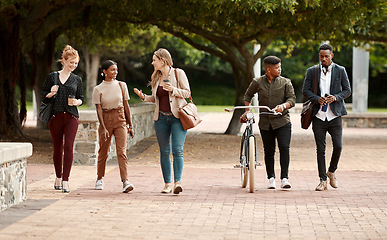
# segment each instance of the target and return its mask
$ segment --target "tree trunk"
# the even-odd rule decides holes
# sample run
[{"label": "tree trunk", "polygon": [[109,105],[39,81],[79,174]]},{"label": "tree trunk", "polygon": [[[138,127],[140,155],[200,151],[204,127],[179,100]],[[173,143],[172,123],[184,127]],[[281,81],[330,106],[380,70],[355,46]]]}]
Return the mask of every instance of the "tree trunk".
[{"label": "tree trunk", "polygon": [[[31,78],[31,82],[32,88],[35,92],[36,100],[36,105],[39,108],[42,99],[41,95],[44,82],[47,76],[52,70],[52,63],[55,50],[55,42],[58,36],[58,33],[53,32],[46,38],[45,42],[38,47],[34,47],[32,51],[29,54],[33,66],[33,70]],[[47,128],[47,123],[44,123],[37,119],[37,128],[42,129]]]},{"label": "tree trunk", "polygon": [[[253,71],[254,61],[253,56],[245,51],[243,55],[245,59],[245,64],[238,63],[238,64],[234,61],[242,61],[238,59],[235,59],[230,63],[232,68],[235,81],[236,85],[236,91],[235,106],[244,106],[244,95],[246,90],[254,77]],[[242,124],[240,122],[240,118],[244,111],[243,109],[239,109],[234,111],[232,118],[225,133],[226,134],[239,134],[240,130]],[[245,69],[238,68],[237,66],[244,66]],[[248,49],[239,48],[243,51]]]},{"label": "tree trunk", "polygon": [[5,139],[9,137],[23,136],[18,111],[18,104],[15,98],[15,88],[19,74],[18,64],[20,55],[19,41],[20,37],[20,19],[16,14],[12,16],[12,9],[9,9],[10,16],[9,14],[5,20],[4,16],[0,16],[0,90],[0,138]]},{"label": "tree trunk", "polygon": [[86,46],[83,50],[85,62],[86,74],[86,102],[88,107],[93,107],[92,100],[93,90],[94,88],[97,84],[98,74],[98,70],[100,62],[100,54],[98,53],[90,54],[88,49]]}]

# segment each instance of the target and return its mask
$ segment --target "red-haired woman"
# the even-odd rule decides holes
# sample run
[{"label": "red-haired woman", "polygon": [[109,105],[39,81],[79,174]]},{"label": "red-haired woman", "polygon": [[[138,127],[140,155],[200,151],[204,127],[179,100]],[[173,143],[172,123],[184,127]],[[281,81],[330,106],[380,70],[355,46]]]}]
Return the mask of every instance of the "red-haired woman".
[{"label": "red-haired woman", "polygon": [[70,192],[68,181],[73,161],[73,147],[74,141],[78,127],[78,119],[79,115],[77,107],[83,104],[84,97],[83,94],[83,86],[82,79],[78,76],[72,73],[77,67],[80,59],[77,50],[68,45],[63,49],[62,58],[57,61],[62,63],[62,70],[50,73],[47,77],[44,83],[42,94],[43,101],[47,103],[51,101],[53,104],[53,115],[48,124],[52,139],[54,148],[53,159],[56,176],[54,187],[57,190],[62,190],[65,194]]}]

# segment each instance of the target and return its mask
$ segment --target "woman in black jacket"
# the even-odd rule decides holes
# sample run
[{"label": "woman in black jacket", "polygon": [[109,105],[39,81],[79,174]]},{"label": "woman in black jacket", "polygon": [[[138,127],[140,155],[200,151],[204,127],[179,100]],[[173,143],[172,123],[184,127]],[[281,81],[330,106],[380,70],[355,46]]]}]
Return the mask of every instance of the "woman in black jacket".
[{"label": "woman in black jacket", "polygon": [[62,58],[58,60],[63,66],[62,70],[50,73],[47,77],[44,83],[42,95],[43,101],[44,103],[53,102],[52,114],[53,114],[48,124],[52,139],[54,148],[53,159],[56,175],[54,186],[55,190],[61,190],[65,193],[70,192],[68,182],[71,168],[73,161],[73,146],[78,126],[78,118],[79,116],[77,106],[82,105],[84,100],[82,79],[78,76],[72,73],[77,68],[79,61],[79,56],[77,50],[68,45],[63,49]]}]

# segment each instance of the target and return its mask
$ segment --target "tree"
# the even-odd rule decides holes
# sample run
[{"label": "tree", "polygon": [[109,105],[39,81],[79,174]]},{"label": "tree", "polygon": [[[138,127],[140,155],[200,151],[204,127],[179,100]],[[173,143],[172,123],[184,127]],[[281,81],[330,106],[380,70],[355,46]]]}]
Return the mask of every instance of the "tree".
[{"label": "tree", "polygon": [[[51,65],[54,53],[56,39],[67,28],[71,27],[71,20],[81,19],[76,25],[85,26],[88,19],[87,15],[92,7],[98,9],[94,11],[100,13],[113,14],[113,11],[104,11],[112,8],[110,2],[104,1],[59,0],[55,1],[41,0],[34,1],[17,0],[4,0],[0,2],[0,114],[0,137],[5,139],[11,136],[22,136],[21,124],[24,120],[26,116],[25,98],[26,74],[19,74],[24,57],[27,53],[31,59],[33,67],[32,71],[31,80],[32,88],[35,90],[38,104],[40,100],[41,87],[48,72],[51,71]],[[15,87],[18,82],[22,93],[20,115],[18,109],[18,104],[15,98]],[[113,24],[109,26],[114,30],[117,30],[118,25]],[[114,5],[114,9],[119,9],[122,4]]]},{"label": "tree", "polygon": [[[1,138],[6,138],[9,136],[22,135],[21,123],[26,116],[22,114],[26,112],[25,103],[20,105],[24,108],[20,110],[21,116],[18,113],[18,105],[15,96],[15,86],[18,81],[25,82],[24,76],[19,76],[19,64],[22,54],[26,54],[36,47],[42,42],[47,39],[49,35],[80,12],[91,3],[78,0],[38,1],[29,1],[21,0],[17,1],[9,0],[3,0],[0,4],[0,101],[0,134]],[[25,86],[25,84],[20,85]]]},{"label": "tree", "polygon": [[[159,38],[160,32],[156,27],[148,25],[144,26],[136,25],[126,22],[117,22],[113,17],[118,6],[111,5],[103,2],[96,2],[93,7],[87,8],[82,16],[72,20],[69,24],[68,29],[64,33],[66,39],[77,48],[81,50],[82,61],[85,61],[86,85],[85,99],[88,107],[92,107],[92,92],[97,83],[98,76],[97,76],[101,58],[103,56],[117,61],[116,58],[129,55],[136,56],[152,51],[155,47]],[[122,71],[119,76],[122,77],[124,73]]]},{"label": "tree", "polygon": [[[307,0],[303,1],[287,0],[260,1],[244,0],[213,0],[209,1],[197,0],[166,1],[158,0],[140,1],[135,0],[130,1],[135,8],[126,8],[116,17],[124,21],[143,23],[147,22],[182,39],[194,47],[218,57],[231,65],[236,85],[236,94],[235,105],[243,105],[243,96],[246,89],[253,78],[253,65],[263,54],[272,41],[278,39],[285,39],[294,43],[305,41],[316,41],[329,40],[335,45],[346,43],[353,44],[353,39],[386,41],[385,15],[386,5],[382,0],[362,0],[354,1],[350,0],[334,1]],[[235,111],[225,134],[236,134],[240,128],[239,117],[243,111]],[[252,45],[255,43],[261,44],[261,48],[256,54],[252,54]]]},{"label": "tree", "polygon": [[[338,46],[343,43],[353,44],[353,40],[386,42],[386,3],[382,0],[342,0],[338,1],[318,0],[271,0],[184,0],[174,1],[152,0],[116,0],[104,1],[58,0],[54,1],[42,0],[31,1],[21,0],[3,0],[0,4],[0,135],[21,135],[21,122],[25,117],[25,104],[21,104],[20,117],[18,113],[18,105],[14,95],[14,86],[19,82],[26,81],[19,74],[19,62],[23,54],[29,53],[45,41],[49,53],[50,41],[61,33],[71,20],[83,14],[86,8],[93,7],[99,8],[104,20],[114,24],[109,25],[112,29],[126,22],[138,24],[151,24],[182,39],[194,47],[217,57],[230,64],[236,82],[236,94],[235,105],[243,105],[243,94],[253,77],[253,65],[273,40],[282,39],[294,43],[327,40]],[[240,128],[239,118],[241,112],[235,112],[226,133],[235,134]],[[251,46],[255,43],[261,44],[261,50],[253,55]],[[79,25],[85,25],[82,20]]]}]

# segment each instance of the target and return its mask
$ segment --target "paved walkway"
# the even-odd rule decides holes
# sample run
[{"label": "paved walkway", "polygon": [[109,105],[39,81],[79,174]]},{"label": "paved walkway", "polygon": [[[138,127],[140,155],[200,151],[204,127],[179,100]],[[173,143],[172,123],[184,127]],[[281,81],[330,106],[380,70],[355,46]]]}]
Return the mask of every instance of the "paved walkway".
[{"label": "paved walkway", "polygon": [[[105,181],[105,189],[101,191],[94,190],[96,166],[73,166],[70,185],[72,191],[67,195],[53,189],[54,177],[52,165],[28,165],[28,200],[0,213],[0,239],[214,239],[387,239],[387,149],[387,129],[344,129],[344,150],[337,175],[340,184],[339,188],[321,192],[313,191],[318,182],[312,132],[299,129],[297,115],[292,115],[293,123],[293,134],[291,152],[290,179],[293,186],[291,190],[267,190],[264,167],[258,167],[256,171],[256,192],[252,194],[240,187],[240,171],[232,168],[237,156],[235,147],[239,145],[239,137],[218,135],[227,127],[228,115],[206,113],[202,115],[204,121],[199,127],[189,133],[187,143],[208,151],[208,156],[195,154],[194,150],[188,148],[185,157],[185,166],[183,180],[184,191],[179,195],[159,193],[163,186],[160,169],[157,162],[157,145],[154,138],[147,139],[147,148],[131,156],[130,180],[135,186],[135,190],[128,194],[122,194],[118,168],[114,166],[108,166]],[[210,144],[205,145],[200,142],[203,138],[215,140]],[[278,163],[275,170],[279,174]]]}]

